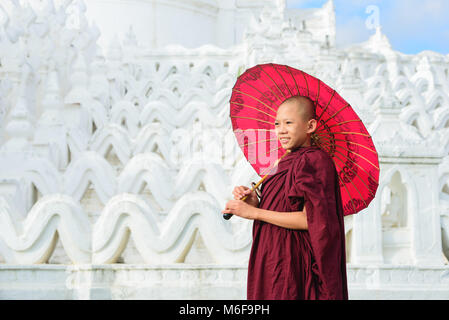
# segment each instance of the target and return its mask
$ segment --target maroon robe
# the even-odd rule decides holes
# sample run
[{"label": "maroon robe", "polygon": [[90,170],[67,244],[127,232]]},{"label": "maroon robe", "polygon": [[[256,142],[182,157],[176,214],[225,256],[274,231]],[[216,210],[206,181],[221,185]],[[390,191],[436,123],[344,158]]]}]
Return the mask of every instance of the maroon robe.
[{"label": "maroon robe", "polygon": [[308,230],[294,230],[255,220],[253,226],[253,239],[248,268],[247,295],[248,300],[327,299],[348,299],[346,270],[344,222],[338,179],[333,161],[326,152],[313,146],[296,148],[279,162],[277,170],[273,175],[266,178],[261,187],[261,196],[259,208],[273,211],[284,212],[302,211],[305,204],[307,215]]}]

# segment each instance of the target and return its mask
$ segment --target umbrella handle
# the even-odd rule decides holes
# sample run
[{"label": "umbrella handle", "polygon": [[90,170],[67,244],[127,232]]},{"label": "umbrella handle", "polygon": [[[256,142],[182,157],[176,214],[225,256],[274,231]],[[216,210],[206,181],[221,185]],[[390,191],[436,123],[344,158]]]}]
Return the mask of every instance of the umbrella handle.
[{"label": "umbrella handle", "polygon": [[[227,213],[222,215],[224,216],[223,217],[225,220],[229,220],[233,215],[234,214]],[[245,196],[240,200],[245,201],[247,199],[248,195]],[[250,190],[252,191],[255,189]]]},{"label": "umbrella handle", "polygon": [[[258,183],[252,186],[251,191],[253,191],[258,188],[261,183],[267,178],[269,174],[267,174],[261,179],[260,179]],[[283,156],[279,159],[276,162],[273,166],[273,167],[277,166],[277,165],[285,156],[291,152],[291,150],[287,150]],[[226,220],[229,220],[233,215],[234,214],[225,213],[227,214],[223,214],[223,218]],[[240,200],[245,201],[248,196],[249,195],[246,195]]]}]

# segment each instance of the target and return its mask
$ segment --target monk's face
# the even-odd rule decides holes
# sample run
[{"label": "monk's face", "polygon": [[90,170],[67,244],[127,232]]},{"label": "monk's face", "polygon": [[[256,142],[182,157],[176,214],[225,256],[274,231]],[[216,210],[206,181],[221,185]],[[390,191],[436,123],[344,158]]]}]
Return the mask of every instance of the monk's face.
[{"label": "monk's face", "polygon": [[307,119],[304,105],[295,101],[287,101],[279,106],[275,122],[275,131],[277,136],[280,141],[283,148],[287,150],[298,147],[311,146],[310,135],[316,128],[316,119]]}]

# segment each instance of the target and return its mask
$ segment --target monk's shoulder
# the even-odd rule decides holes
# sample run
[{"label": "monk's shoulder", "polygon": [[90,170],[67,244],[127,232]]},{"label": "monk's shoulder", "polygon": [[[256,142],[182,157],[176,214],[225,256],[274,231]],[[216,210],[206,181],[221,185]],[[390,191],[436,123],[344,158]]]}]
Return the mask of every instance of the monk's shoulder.
[{"label": "monk's shoulder", "polygon": [[325,170],[332,170],[334,167],[333,161],[329,154],[325,151],[319,148],[309,148],[302,153],[302,158],[301,160],[306,163],[309,166],[315,167],[316,169]]}]

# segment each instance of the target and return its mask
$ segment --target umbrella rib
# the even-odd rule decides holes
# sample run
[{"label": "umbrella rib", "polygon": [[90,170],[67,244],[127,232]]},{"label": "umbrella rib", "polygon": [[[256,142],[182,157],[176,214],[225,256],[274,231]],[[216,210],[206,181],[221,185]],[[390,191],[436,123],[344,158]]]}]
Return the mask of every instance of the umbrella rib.
[{"label": "umbrella rib", "polygon": [[278,85],[266,71],[262,68],[260,67],[262,66],[258,65],[258,68],[266,74],[271,80],[275,85],[279,91],[283,96],[285,99],[285,94],[281,91]]},{"label": "umbrella rib", "polygon": [[[325,136],[323,136],[319,139],[321,140],[328,141],[337,141],[346,142],[352,144],[357,145],[366,149],[376,154],[378,152],[366,146],[349,140],[337,139],[332,139]],[[340,145],[335,145],[338,146]]]},{"label": "umbrella rib", "polygon": [[289,72],[291,76],[295,83],[299,97],[301,95],[299,89],[298,85],[295,78],[292,73],[289,66],[285,66]]},{"label": "umbrella rib", "polygon": [[[351,170],[353,174],[355,174],[367,189],[374,199],[374,195],[366,184],[364,180],[351,168],[349,167],[347,168]],[[344,163],[342,159],[336,155],[334,154],[333,156],[335,157],[343,163]],[[336,165],[338,164],[334,161],[334,162]],[[340,165],[339,168],[341,169]],[[354,187],[356,187],[355,184]],[[325,146],[327,146],[326,144]]]},{"label": "umbrella rib", "polygon": [[332,128],[339,125],[353,122],[362,122],[362,120],[360,119],[351,119],[353,120],[349,120],[342,122],[329,126],[328,127],[328,128]]},{"label": "umbrella rib", "polygon": [[276,119],[276,117],[259,109],[255,107],[244,104],[236,103],[237,102],[233,102],[231,103],[237,105],[250,108],[256,110],[273,118],[274,119]]},{"label": "umbrella rib", "polygon": [[[328,129],[344,124],[354,122],[362,122],[362,120],[360,119],[351,119],[353,120],[349,120],[337,123],[330,126],[325,127]],[[320,128],[322,128],[321,123],[320,126],[316,126],[318,127],[314,130],[316,130]]]},{"label": "umbrella rib", "polygon": [[318,101],[320,89],[320,83],[321,83],[320,79],[317,78],[318,82],[317,87],[317,91],[316,102],[318,105]]},{"label": "umbrella rib", "polygon": [[293,93],[291,91],[284,78],[276,67],[271,63],[272,68],[275,69],[278,74],[282,79],[287,88],[290,93],[291,96],[293,96]]},{"label": "umbrella rib", "polygon": [[[259,80],[270,90],[277,99],[279,101],[282,103],[283,102],[278,96],[271,88],[272,87],[267,86],[269,85],[265,83],[261,77],[258,77]],[[255,76],[257,78],[254,74],[250,72],[252,76]],[[245,83],[247,83],[249,85],[246,81]],[[254,88],[253,85],[252,87]]]},{"label": "umbrella rib", "polygon": [[260,122],[266,123],[272,125],[273,125],[273,123],[265,121],[255,118],[248,117],[236,116],[229,116],[232,118],[239,118],[253,120]]},{"label": "umbrella rib", "polygon": [[[276,113],[277,111],[272,108],[257,98],[253,96],[236,89],[232,89],[238,93],[244,94],[245,95],[261,103],[267,107],[269,109]],[[263,95],[266,95],[260,91],[259,90],[248,83],[245,83],[248,85],[252,87],[258,91]]]},{"label": "umbrella rib", "polygon": [[325,124],[331,119],[335,117],[336,115],[349,106],[351,105],[348,104],[346,105],[335,113],[330,117],[321,123],[319,123],[318,127],[317,125],[317,129],[321,127],[321,126]]},{"label": "umbrella rib", "polygon": [[[357,213],[357,210],[354,203],[354,200],[351,195],[346,185],[339,176],[337,173],[338,180],[339,179],[343,184],[343,185],[351,200],[351,204],[352,204],[354,210],[354,214]],[[366,203],[362,197],[362,199],[365,205],[365,207],[367,207]],[[357,190],[360,196],[361,196],[359,191]]]},{"label": "umbrella rib", "polygon": [[304,72],[301,70],[301,72],[304,78],[306,84],[307,92],[307,96],[309,96],[309,88],[307,80]]},{"label": "umbrella rib", "polygon": [[[372,137],[368,134],[366,134],[359,132],[332,132],[332,134],[342,134],[348,135],[350,134],[359,135],[370,138]],[[320,133],[316,133],[316,135],[321,136],[328,135],[326,134]]]},{"label": "umbrella rib", "polygon": [[[365,207],[367,207],[367,205],[363,197],[358,189],[355,185],[352,180],[350,181],[353,186],[357,191],[357,192],[359,195],[361,199],[364,203]],[[346,177],[346,178],[350,179],[349,178],[342,168],[335,162],[333,163],[336,164],[341,171]]]},{"label": "umbrella rib", "polygon": [[278,147],[276,148],[268,151],[268,153],[267,151],[265,155],[267,155],[267,154],[275,151],[281,148],[282,147]]},{"label": "umbrella rib", "polygon": [[[354,200],[350,194],[349,190],[348,190],[344,181],[342,181],[342,180],[338,174],[337,175],[338,179],[342,182],[344,187],[345,187],[346,191],[351,199],[352,206],[354,209],[354,213],[358,212],[354,204]],[[365,205],[365,208],[368,207],[368,206],[360,193],[359,189],[357,189],[351,179],[351,183],[357,191],[357,192],[362,200],[364,205]],[[342,171],[345,176],[348,177],[344,171]],[[340,170],[341,170],[341,167],[337,165]]]},{"label": "umbrella rib", "polygon": [[338,145],[338,147],[344,150],[354,154],[360,157],[369,163],[378,170],[380,170],[378,166],[374,165],[371,161],[367,159],[363,156],[356,152],[352,150],[347,149],[340,145]]},{"label": "umbrella rib", "polygon": [[334,96],[336,92],[334,89],[330,99],[329,100],[326,106],[321,113],[317,121],[319,124],[319,122],[321,118],[321,117],[327,109]]},{"label": "umbrella rib", "polygon": [[355,162],[351,159],[345,156],[344,154],[337,150],[334,151],[337,152],[343,156],[343,157],[349,161],[350,161],[356,165],[364,172],[373,180],[375,181],[377,180],[373,178],[369,172],[368,172],[356,162]]},{"label": "umbrella rib", "polygon": [[354,213],[354,214],[357,213],[357,210],[355,206],[354,201],[348,189],[347,188],[346,184],[344,183],[338,174],[337,173],[337,177],[339,180],[343,185],[351,201],[352,207],[353,205]]}]

